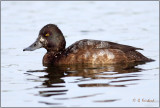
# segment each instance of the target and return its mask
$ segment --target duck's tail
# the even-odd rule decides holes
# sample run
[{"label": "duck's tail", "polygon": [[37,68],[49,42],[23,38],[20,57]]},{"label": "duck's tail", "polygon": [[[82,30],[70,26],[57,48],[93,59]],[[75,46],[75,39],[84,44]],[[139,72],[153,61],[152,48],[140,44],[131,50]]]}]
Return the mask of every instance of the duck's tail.
[{"label": "duck's tail", "polygon": [[152,62],[156,60],[149,58],[147,58],[146,56],[146,60],[144,61],[148,62]]},{"label": "duck's tail", "polygon": [[145,57],[144,55],[137,51],[131,51],[129,52],[128,53],[128,57],[133,60],[135,61],[142,62],[149,62],[156,61],[150,58]]}]

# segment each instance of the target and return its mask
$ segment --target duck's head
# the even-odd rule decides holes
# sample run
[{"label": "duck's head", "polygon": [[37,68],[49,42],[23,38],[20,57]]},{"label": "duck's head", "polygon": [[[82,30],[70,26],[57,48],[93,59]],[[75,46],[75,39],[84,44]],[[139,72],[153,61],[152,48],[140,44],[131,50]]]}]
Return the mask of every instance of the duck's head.
[{"label": "duck's head", "polygon": [[35,42],[28,47],[22,50],[25,51],[33,51],[40,48],[44,47],[48,52],[54,51],[55,52],[60,51],[64,49],[65,49],[66,42],[64,37],[61,31],[56,25],[52,24],[48,24],[42,28],[39,33],[39,35]]}]

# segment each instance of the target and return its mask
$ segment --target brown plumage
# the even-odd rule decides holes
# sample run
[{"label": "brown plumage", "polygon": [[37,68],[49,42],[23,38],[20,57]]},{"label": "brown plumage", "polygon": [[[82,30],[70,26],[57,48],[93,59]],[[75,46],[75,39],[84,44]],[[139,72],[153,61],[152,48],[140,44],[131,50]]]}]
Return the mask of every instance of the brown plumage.
[{"label": "brown plumage", "polygon": [[51,65],[70,64],[115,64],[128,63],[141,62],[145,62],[154,61],[144,56],[140,53],[135,50],[143,50],[143,49],[130,46],[126,45],[124,45],[112,42],[96,40],[92,40],[86,39],[78,41],[71,45],[67,48],[65,49],[66,42],[64,37],[62,33],[59,28],[55,25],[51,24],[48,24],[41,29],[38,37],[36,41],[29,47],[23,50],[26,51],[30,51],[34,50],[38,48],[44,47],[47,51],[43,58],[43,64],[46,65]]}]

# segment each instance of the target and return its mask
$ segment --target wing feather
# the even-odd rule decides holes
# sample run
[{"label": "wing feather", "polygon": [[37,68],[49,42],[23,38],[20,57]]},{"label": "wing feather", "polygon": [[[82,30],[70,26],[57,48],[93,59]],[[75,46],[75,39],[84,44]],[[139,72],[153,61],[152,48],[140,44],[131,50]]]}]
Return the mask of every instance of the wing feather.
[{"label": "wing feather", "polygon": [[78,50],[85,49],[83,50],[88,49],[118,49],[124,52],[139,50],[143,50],[143,49],[127,45],[120,44],[112,42],[106,41],[94,40],[85,39],[78,41],[73,44],[72,45],[68,47],[66,51],[69,52],[76,52]]}]

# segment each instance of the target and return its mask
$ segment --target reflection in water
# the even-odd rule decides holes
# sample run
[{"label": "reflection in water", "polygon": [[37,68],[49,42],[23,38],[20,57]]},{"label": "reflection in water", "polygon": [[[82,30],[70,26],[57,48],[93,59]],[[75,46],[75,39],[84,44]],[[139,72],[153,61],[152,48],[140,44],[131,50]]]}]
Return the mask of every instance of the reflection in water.
[{"label": "reflection in water", "polygon": [[93,101],[96,102],[113,102],[119,100],[117,99],[113,99],[111,100],[105,100]]},{"label": "reflection in water", "polygon": [[[79,86],[77,87],[126,87],[129,85],[133,85],[138,83],[134,82],[140,80],[138,77],[139,74],[136,74],[136,72],[140,72],[143,70],[135,66],[145,63],[137,63],[135,64],[131,64],[111,65],[69,65],[52,67],[48,67],[43,70],[41,70],[27,71],[27,73],[33,74],[36,72],[44,72],[48,74],[38,77],[45,79],[42,84],[42,85],[37,87],[37,86],[34,88],[48,88],[47,90],[42,89],[44,90],[39,91],[39,95],[44,97],[48,97],[60,95],[66,95],[66,93],[70,90],[65,88],[65,78],[74,77],[76,77],[76,80],[71,80],[73,81],[68,83],[75,83]],[[74,97],[64,98],[54,98],[57,100],[64,100],[80,98],[84,98],[98,95],[101,95],[97,93],[97,94]],[[98,100],[93,102],[113,102],[118,100],[120,99],[116,99],[112,100]],[[95,82],[97,82],[94,80],[98,80],[100,79],[107,80],[106,83],[100,83],[99,80],[96,84]],[[49,105],[55,105],[53,104],[55,103],[40,102],[41,103],[45,103]],[[50,89],[49,88],[53,88],[52,90]],[[56,103],[55,104],[59,104],[60,103]],[[37,81],[37,79],[34,80]],[[87,83],[89,81],[90,83]],[[94,82],[92,83],[91,83],[92,81]]]},{"label": "reflection in water", "polygon": [[59,103],[52,103],[43,101],[39,101],[39,103],[43,103],[47,105],[62,105]]},{"label": "reflection in water", "polygon": [[[65,92],[69,90],[49,90],[47,91],[40,91],[38,92],[42,95],[41,96],[47,97],[57,95],[62,95],[67,94]],[[63,94],[63,92],[64,92],[64,93]]]}]

